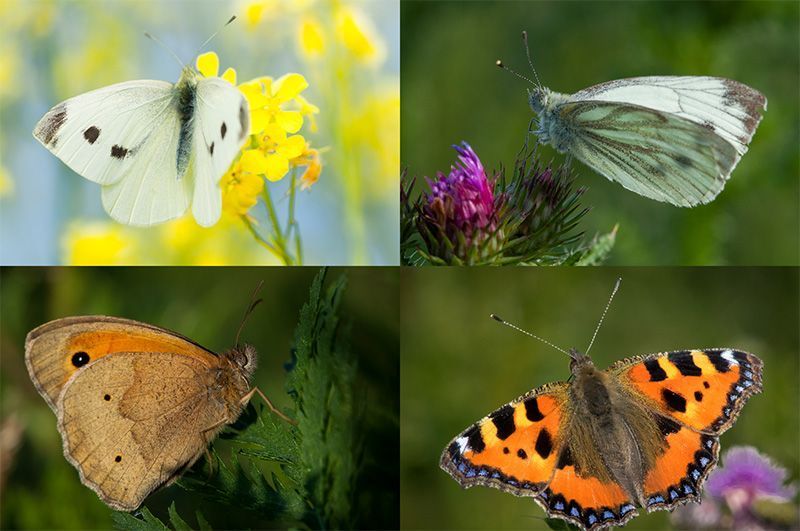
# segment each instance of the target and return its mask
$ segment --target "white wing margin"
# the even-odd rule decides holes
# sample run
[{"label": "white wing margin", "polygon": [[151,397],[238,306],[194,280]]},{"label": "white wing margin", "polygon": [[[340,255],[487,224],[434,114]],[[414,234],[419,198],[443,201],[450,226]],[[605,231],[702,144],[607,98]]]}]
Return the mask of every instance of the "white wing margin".
[{"label": "white wing margin", "polygon": [[651,76],[622,79],[599,84],[580,91],[570,96],[568,101],[575,103],[583,101],[601,101],[635,105],[678,116],[704,126],[733,145],[740,156],[744,154],[761,119],[761,111],[766,110],[767,102],[765,96],[756,90],[739,82],[724,78],[701,76]]},{"label": "white wing margin", "polygon": [[238,89],[221,78],[205,78],[198,81],[193,138],[194,195],[192,202],[192,213],[198,224],[206,227],[216,224],[221,214],[221,191],[219,185],[221,179],[230,166],[249,133],[249,107],[247,101]]},{"label": "white wing margin", "polygon": [[634,192],[649,198],[683,207],[690,207],[710,202],[720,193],[740,157],[735,147],[706,126],[669,114],[634,105],[599,101],[566,102],[559,109],[560,117],[568,124],[572,124],[568,151],[584,163],[611,180]]}]

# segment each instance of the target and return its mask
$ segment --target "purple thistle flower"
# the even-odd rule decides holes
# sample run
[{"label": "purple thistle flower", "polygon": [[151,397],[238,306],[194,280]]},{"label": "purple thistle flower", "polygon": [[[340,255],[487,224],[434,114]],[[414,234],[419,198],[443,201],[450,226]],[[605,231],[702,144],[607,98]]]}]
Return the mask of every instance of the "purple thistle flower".
[{"label": "purple thistle flower", "polygon": [[468,143],[462,141],[462,147],[454,145],[461,161],[453,165],[448,175],[438,171],[436,180],[432,181],[426,178],[432,192],[427,195],[428,206],[431,211],[436,213],[440,222],[452,222],[460,230],[470,232],[488,227],[492,223],[495,212],[493,189],[494,183],[489,180],[480,160]]},{"label": "purple thistle flower", "polygon": [[762,496],[770,496],[785,501],[789,501],[795,496],[796,489],[794,485],[784,486],[787,476],[787,470],[775,464],[767,457],[750,446],[731,447],[725,454],[723,466],[713,472],[707,483],[707,490],[710,495],[730,502],[735,499],[737,507],[731,507],[732,510],[749,508],[755,499]]}]

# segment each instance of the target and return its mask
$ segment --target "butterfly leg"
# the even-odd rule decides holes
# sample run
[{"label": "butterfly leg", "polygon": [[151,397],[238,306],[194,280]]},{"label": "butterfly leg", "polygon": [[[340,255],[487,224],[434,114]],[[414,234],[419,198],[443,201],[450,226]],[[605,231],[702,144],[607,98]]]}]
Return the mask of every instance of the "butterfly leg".
[{"label": "butterfly leg", "polygon": [[272,412],[284,420],[290,423],[290,424],[297,425],[297,421],[290,418],[286,416],[274,406],[267,396],[257,387],[255,387],[247,393],[240,401],[242,405],[246,404],[252,397],[256,393],[258,393],[266,403]]}]

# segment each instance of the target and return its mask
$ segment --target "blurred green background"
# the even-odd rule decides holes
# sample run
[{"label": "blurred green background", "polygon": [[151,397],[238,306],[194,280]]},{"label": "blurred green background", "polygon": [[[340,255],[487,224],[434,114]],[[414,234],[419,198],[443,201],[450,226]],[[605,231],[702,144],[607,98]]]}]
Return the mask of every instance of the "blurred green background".
[{"label": "blurred green background", "polygon": [[[590,236],[620,224],[617,241],[607,263],[615,265],[795,265],[800,263],[800,131],[798,127],[800,83],[800,4],[796,2],[427,2],[403,1],[401,7],[401,162],[411,176],[434,176],[437,170],[447,171],[456,156],[450,145],[468,140],[488,170],[511,166],[524,140],[529,121],[534,115],[527,104],[526,83],[494,65],[498,58],[523,75],[530,76],[520,35],[524,29],[528,32],[533,63],[543,84],[556,92],[573,93],[598,83],[628,77],[652,75],[708,75],[732,78],[756,88],[768,97],[768,108],[747,153],[739,163],[724,191],[709,205],[686,210],[649,200],[630,192],[576,162],[577,184],[589,188],[582,203],[595,207],[581,225]],[[564,158],[548,145],[540,151],[543,160]]]},{"label": "blurred green background", "polygon": [[[565,355],[488,318],[491,312],[564,348],[575,347],[584,352],[618,275],[624,279],[590,353],[599,369],[627,356],[691,348],[734,347],[757,354],[764,362],[764,392],[751,398],[734,426],[721,437],[722,454],[734,445],[753,445],[790,470],[790,481],[797,481],[800,465],[797,374],[800,370],[798,328],[798,270],[794,268],[638,268],[477,269],[429,268],[402,271],[401,320],[401,523],[404,528],[495,529],[546,529],[543,512],[531,499],[515,497],[493,488],[479,487],[464,490],[438,466],[440,454],[453,437],[486,414],[537,386],[569,378],[569,360]],[[638,516],[628,527],[654,529],[669,528],[667,512]]]},{"label": "blurred green background", "polygon": [[[75,529],[111,528],[111,512],[92,491],[81,484],[76,470],[64,460],[54,415],[32,385],[24,364],[24,338],[29,330],[49,320],[72,315],[104,314],[136,319],[174,330],[218,353],[233,346],[236,332],[255,286],[263,279],[262,304],[253,312],[242,333],[242,341],[255,345],[260,357],[254,381],[280,409],[292,403],[284,388],[286,375],[283,364],[289,360],[295,324],[318,268],[126,268],[3,268],[0,273],[3,295],[0,304],[0,360],[3,368],[0,377],[0,422],[4,436],[15,433],[20,437],[14,455],[4,446],[2,461],[2,499],[0,528]],[[340,312],[343,323],[352,327],[350,344],[359,364],[359,391],[364,394],[365,467],[360,476],[374,501],[374,528],[397,528],[398,520],[397,482],[399,394],[398,367],[398,271],[378,268],[329,269],[326,285],[343,273],[349,277]],[[255,516],[244,509],[217,505],[173,485],[150,496],[144,504],[165,522],[168,504],[174,500],[179,514],[193,526],[195,510],[200,509],[211,525],[220,528],[252,527]],[[227,441],[216,439],[215,449],[227,449]],[[260,408],[260,398],[252,402]]]}]

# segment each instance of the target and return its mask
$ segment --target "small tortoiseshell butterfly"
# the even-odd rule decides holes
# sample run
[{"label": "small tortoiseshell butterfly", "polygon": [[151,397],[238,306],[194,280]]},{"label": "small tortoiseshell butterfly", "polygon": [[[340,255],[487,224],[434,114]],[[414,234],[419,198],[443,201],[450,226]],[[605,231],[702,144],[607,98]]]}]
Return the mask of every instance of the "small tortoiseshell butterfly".
[{"label": "small tortoiseshell butterfly", "polygon": [[676,505],[698,500],[704,480],[718,462],[719,436],[732,426],[748,398],[762,389],[762,361],[754,355],[729,348],[679,351],[626,358],[603,371],[596,369],[589,357],[571,348],[571,381],[550,383],[533,390],[494,411],[458,435],[443,451],[439,465],[464,488],[480,485],[494,487],[518,496],[531,496],[549,516],[566,520],[586,530],[623,525],[639,513],[637,507],[653,510],[672,510]]}]

